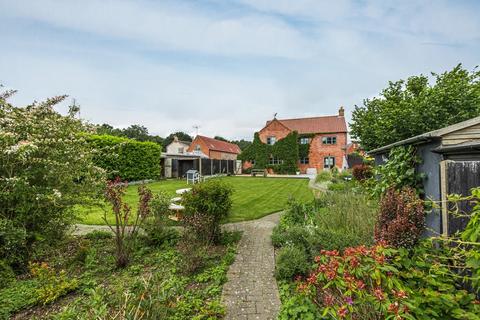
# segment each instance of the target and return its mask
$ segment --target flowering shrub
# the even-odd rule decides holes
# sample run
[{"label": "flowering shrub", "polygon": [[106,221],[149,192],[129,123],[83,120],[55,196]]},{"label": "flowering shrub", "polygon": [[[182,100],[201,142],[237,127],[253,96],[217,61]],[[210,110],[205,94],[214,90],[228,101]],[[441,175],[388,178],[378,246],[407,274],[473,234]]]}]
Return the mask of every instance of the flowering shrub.
[{"label": "flowering shrub", "polygon": [[425,219],[423,201],[417,195],[414,189],[405,186],[402,190],[398,191],[393,188],[388,189],[384,196],[381,198],[379,214],[375,228],[375,239],[378,241],[383,241],[395,247],[412,247],[417,243],[424,229],[424,221]]},{"label": "flowering shrub", "polygon": [[[305,279],[301,279],[297,282],[299,291],[306,295],[319,309],[320,313],[329,318],[342,319],[477,319],[480,311],[480,303],[473,294],[459,288],[456,282],[458,274],[443,263],[456,257],[448,248],[436,249],[428,240],[412,252],[402,249],[398,250],[379,243],[372,247],[361,246],[346,249],[342,255],[337,251],[324,251],[315,259],[316,265],[312,273]],[[469,272],[474,271],[471,267],[465,269]]]},{"label": "flowering shrub", "polygon": [[[19,233],[25,233],[28,250],[38,238],[52,242],[60,237],[67,228],[74,217],[73,206],[87,204],[93,199],[99,199],[104,185],[104,172],[93,164],[90,148],[84,137],[84,133],[90,128],[77,118],[78,107],[72,105],[67,115],[63,116],[54,110],[54,106],[63,100],[65,96],[54,97],[44,102],[33,104],[23,108],[13,106],[6,101],[14,92],[0,93],[0,218],[11,221],[12,227],[19,229]],[[1,251],[10,250],[3,247]]]},{"label": "flowering shrub", "polygon": [[360,164],[362,165],[357,165],[353,167],[352,172],[352,174],[355,180],[362,182],[366,180],[371,178],[373,175],[373,171],[372,166],[364,164]]},{"label": "flowering shrub", "polygon": [[305,293],[320,308],[323,315],[339,319],[343,318],[352,319],[385,319],[388,315],[400,316],[408,314],[410,310],[404,300],[408,295],[397,278],[398,270],[386,263],[388,258],[392,256],[392,251],[381,244],[369,248],[362,246],[355,248],[347,248],[342,256],[337,250],[329,251],[322,250],[320,256],[315,257],[316,266],[314,270],[305,281],[300,281],[298,286],[299,290]]},{"label": "flowering shrub", "polygon": [[47,263],[43,262],[44,263],[34,263],[30,264],[30,271],[33,277],[37,278],[39,283],[39,287],[36,291],[39,300],[44,304],[50,303],[56,300],[60,297],[74,290],[78,287],[78,282],[76,279],[68,280],[64,269],[57,273]]}]

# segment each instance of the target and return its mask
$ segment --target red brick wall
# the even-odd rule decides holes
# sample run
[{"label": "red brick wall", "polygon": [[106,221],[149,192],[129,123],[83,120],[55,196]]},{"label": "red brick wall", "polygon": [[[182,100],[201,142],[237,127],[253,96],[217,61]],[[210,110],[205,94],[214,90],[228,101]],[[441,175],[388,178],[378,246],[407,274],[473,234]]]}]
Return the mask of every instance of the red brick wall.
[{"label": "red brick wall", "polygon": [[273,136],[276,137],[277,141],[286,137],[290,132],[290,130],[283,125],[277,121],[273,120],[270,124],[265,127],[259,132],[259,136],[260,140],[264,143],[267,143],[267,137]]},{"label": "red brick wall", "polygon": [[210,151],[210,155],[208,156],[212,159],[229,160],[236,160],[238,155],[229,153],[219,151],[211,150]]},{"label": "red brick wall", "polygon": [[[316,168],[318,172],[324,169],[324,157],[329,156],[335,157],[335,164],[339,169],[342,168],[347,138],[347,133],[338,133],[336,134],[320,134],[316,135],[312,140],[310,145],[309,156],[309,164],[305,165],[299,164],[300,172],[305,173],[307,168]],[[322,144],[322,138],[325,136],[336,136],[337,140],[336,144],[332,145],[326,145]]]},{"label": "red brick wall", "polygon": [[203,140],[196,138],[195,138],[190,145],[187,151],[188,152],[192,152],[196,151],[196,146],[199,145],[202,153],[203,153],[208,156],[209,156],[209,149],[206,145]]}]

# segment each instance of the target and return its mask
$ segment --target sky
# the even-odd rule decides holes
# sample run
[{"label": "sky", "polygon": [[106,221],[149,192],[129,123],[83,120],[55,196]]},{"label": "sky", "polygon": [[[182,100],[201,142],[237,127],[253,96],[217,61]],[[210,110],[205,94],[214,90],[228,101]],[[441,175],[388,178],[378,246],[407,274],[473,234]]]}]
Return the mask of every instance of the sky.
[{"label": "sky", "polygon": [[56,95],[69,94],[68,98],[59,111],[74,99],[81,107],[81,118],[94,123],[108,123],[116,127],[126,127],[132,124],[145,125],[151,133],[165,136],[174,131],[183,131],[194,135],[199,125],[198,133],[209,136],[220,135],[230,139],[250,139],[276,112],[279,119],[337,114],[339,107],[344,105],[348,120],[355,105],[361,105],[364,99],[377,96],[390,82],[413,75],[445,72],[461,62],[469,70],[480,64],[480,1],[432,1],[344,0],[327,1],[315,0],[178,0],[172,1],[134,0],[0,0],[0,84],[19,91],[10,101],[16,105],[24,105]]}]

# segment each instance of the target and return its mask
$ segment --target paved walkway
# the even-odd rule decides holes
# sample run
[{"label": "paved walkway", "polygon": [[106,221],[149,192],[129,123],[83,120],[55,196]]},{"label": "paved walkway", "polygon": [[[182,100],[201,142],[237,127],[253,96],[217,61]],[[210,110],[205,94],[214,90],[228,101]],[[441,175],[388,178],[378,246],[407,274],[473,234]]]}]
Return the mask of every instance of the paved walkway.
[{"label": "paved walkway", "polygon": [[274,274],[275,264],[274,249],[270,239],[272,230],[279,220],[279,212],[257,220],[229,224],[225,225],[225,229],[230,230],[238,230],[243,231],[243,235],[240,241],[236,258],[234,262],[230,267],[227,275],[228,280],[223,289],[222,296],[222,300],[226,306],[227,310],[226,319],[242,320],[261,319],[259,320],[276,319],[277,314],[280,307],[280,302],[278,290]]}]

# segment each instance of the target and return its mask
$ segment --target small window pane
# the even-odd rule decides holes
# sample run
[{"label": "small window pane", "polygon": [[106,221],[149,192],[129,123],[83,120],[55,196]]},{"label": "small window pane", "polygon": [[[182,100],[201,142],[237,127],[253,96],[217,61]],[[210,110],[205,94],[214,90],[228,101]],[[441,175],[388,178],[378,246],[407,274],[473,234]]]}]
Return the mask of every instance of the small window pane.
[{"label": "small window pane", "polygon": [[301,138],[300,139],[300,144],[308,144],[310,143],[310,139],[307,137],[303,137]]},{"label": "small window pane", "polygon": [[276,140],[276,137],[272,136],[271,137],[267,137],[267,144],[271,145],[275,144]]}]

